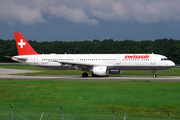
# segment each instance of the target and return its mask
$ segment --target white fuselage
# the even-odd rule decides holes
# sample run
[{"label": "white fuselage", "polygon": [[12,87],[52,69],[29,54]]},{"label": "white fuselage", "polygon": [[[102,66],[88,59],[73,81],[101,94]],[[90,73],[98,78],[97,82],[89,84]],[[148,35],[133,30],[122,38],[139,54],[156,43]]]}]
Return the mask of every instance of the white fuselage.
[{"label": "white fuselage", "polygon": [[118,74],[123,70],[152,70],[153,72],[153,77],[156,77],[155,71],[158,70],[168,69],[173,67],[175,66],[174,62],[173,62],[169,60],[165,56],[156,54],[38,54],[31,46],[23,36],[21,33],[17,32],[18,33],[14,33],[17,48],[19,56],[15,56],[11,57],[13,60],[27,64],[33,65],[35,66],[53,69],[75,69],[82,70],[86,71],[82,74],[82,77],[88,77],[88,73],[86,72],[91,72],[93,77],[94,76],[98,76],[96,75],[104,76],[108,75],[108,73],[114,74]]},{"label": "white fuselage", "polygon": [[77,69],[90,71],[94,66],[105,66],[110,70],[160,70],[167,69],[171,68],[175,66],[174,62],[168,60],[165,56],[156,54],[40,54],[38,55],[29,55],[13,56],[12,59],[16,61],[36,66],[41,67],[53,69]]}]

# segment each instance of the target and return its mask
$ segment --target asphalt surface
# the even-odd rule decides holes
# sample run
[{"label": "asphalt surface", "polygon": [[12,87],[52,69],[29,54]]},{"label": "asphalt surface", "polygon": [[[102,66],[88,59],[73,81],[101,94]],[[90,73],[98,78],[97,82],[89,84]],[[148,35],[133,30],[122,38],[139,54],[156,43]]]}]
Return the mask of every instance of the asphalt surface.
[{"label": "asphalt surface", "polygon": [[69,81],[73,80],[84,81],[163,81],[180,82],[180,76],[158,76],[155,78],[150,77],[152,76],[115,76],[97,77],[90,77],[92,76],[86,77],[81,77],[81,75],[57,75],[59,76],[47,75],[48,76],[44,75],[9,75],[12,74],[22,73],[35,72],[39,72],[37,71],[32,70],[28,70],[10,69],[0,68],[0,80],[5,80],[9,79],[14,80],[62,80]]}]

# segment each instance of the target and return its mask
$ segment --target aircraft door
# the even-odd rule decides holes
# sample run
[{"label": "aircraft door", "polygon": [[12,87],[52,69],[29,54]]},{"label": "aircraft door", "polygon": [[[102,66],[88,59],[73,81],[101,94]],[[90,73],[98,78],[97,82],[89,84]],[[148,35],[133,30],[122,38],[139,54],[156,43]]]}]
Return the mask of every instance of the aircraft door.
[{"label": "aircraft door", "polygon": [[116,64],[121,64],[121,59],[122,58],[118,57],[116,59]]},{"label": "aircraft door", "polygon": [[151,56],[151,65],[155,65],[156,63],[156,57],[153,53]]},{"label": "aircraft door", "polygon": [[79,62],[79,57],[76,57],[76,62]]},{"label": "aircraft door", "polygon": [[34,64],[38,64],[38,56],[34,56]]}]

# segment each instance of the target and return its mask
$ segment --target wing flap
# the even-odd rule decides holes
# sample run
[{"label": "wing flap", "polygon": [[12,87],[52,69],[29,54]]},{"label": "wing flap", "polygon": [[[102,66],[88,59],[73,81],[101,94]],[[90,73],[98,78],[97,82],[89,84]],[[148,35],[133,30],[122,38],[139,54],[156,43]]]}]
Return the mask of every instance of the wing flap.
[{"label": "wing flap", "polygon": [[108,64],[96,63],[88,63],[74,62],[69,62],[59,61],[55,61],[61,63],[62,64],[66,64],[74,66],[87,66],[91,67],[96,66],[112,66],[112,64]]}]

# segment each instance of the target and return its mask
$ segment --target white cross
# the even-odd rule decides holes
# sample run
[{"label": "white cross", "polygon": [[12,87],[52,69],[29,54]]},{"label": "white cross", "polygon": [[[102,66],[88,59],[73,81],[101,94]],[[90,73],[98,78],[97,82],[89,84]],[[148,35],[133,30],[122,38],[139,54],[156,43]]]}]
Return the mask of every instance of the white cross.
[{"label": "white cross", "polygon": [[19,43],[18,41],[18,45],[20,45],[20,48],[23,48],[23,45],[26,45],[25,41],[24,43],[22,38]]}]

